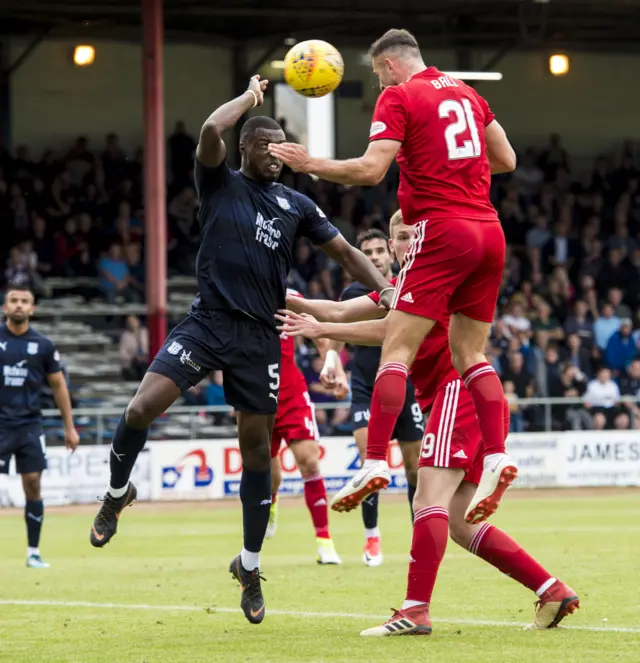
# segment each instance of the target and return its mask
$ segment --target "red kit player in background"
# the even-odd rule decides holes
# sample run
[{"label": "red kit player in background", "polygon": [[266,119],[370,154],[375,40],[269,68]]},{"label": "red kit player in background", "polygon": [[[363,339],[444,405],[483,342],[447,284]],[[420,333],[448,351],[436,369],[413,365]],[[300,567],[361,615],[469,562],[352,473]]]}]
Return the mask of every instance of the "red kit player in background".
[{"label": "red kit player in background", "polygon": [[[305,502],[310,514],[316,535],[318,564],[327,565],[342,564],[329,533],[328,502],[324,480],[320,472],[319,434],[316,422],[314,406],[310,399],[305,379],[295,361],[295,339],[282,331],[280,336],[281,342],[280,381],[277,413],[272,434],[271,447],[272,469],[272,502],[266,538],[271,538],[275,535],[277,527],[277,494],[282,481],[279,453],[283,441],[290,447],[303,480]],[[287,288],[287,297],[303,298],[301,294],[294,290]],[[316,344],[320,347],[322,339],[317,339]]]},{"label": "red kit player in background", "polygon": [[386,455],[393,427],[403,406],[408,371],[425,336],[450,314],[449,341],[454,364],[473,400],[485,447],[484,469],[478,489],[465,515],[469,522],[481,522],[495,511],[502,495],[518,471],[506,453],[503,414],[504,395],[501,382],[483,353],[494,314],[505,261],[505,238],[489,196],[491,173],[511,172],[515,167],[515,153],[486,101],[471,87],[424,63],[416,39],[406,30],[390,30],[372,45],[370,54],[374,72],[379,78],[382,91],[374,111],[369,147],[362,157],[345,161],[311,158],[302,146],[287,143],[269,146],[270,152],[293,168],[335,182],[354,185],[375,185],[381,182],[395,157],[400,169],[399,203],[406,225],[416,226],[416,237],[399,274],[372,401],[367,454],[362,470],[333,498],[332,507],[343,511],[357,506],[370,493],[388,485],[390,478]]}]

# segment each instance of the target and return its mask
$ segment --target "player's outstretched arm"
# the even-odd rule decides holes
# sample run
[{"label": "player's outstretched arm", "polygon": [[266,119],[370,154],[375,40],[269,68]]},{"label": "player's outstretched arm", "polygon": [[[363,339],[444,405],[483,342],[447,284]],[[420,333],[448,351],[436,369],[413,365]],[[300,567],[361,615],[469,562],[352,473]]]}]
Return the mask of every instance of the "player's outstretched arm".
[{"label": "player's outstretched arm", "polygon": [[487,154],[490,164],[492,174],[496,174],[510,172],[514,171],[516,167],[516,155],[502,127],[495,119],[488,124],[485,130],[485,138]]},{"label": "player's outstretched arm", "polygon": [[320,245],[321,249],[338,263],[357,281],[380,294],[380,303],[389,309],[394,290],[387,280],[361,251],[348,243],[342,235],[338,234],[330,241]]},{"label": "player's outstretched arm", "polygon": [[363,156],[343,161],[311,157],[303,146],[291,143],[272,144],[268,146],[270,153],[283,161],[293,169],[297,171],[311,174],[328,181],[350,185],[375,186],[381,182],[401,147],[401,142],[387,139],[372,142]]},{"label": "player's outstretched arm", "polygon": [[260,80],[260,75],[255,75],[250,79],[248,89],[240,96],[222,105],[212,113],[202,126],[196,153],[198,160],[205,166],[214,168],[222,164],[226,157],[226,146],[222,138],[223,133],[234,126],[245,113],[252,108],[262,105],[264,98],[264,93],[268,84],[268,80]]},{"label": "player's outstretched arm", "polygon": [[320,337],[360,345],[378,346],[383,344],[387,328],[387,319],[350,323],[329,323],[319,322],[310,315],[299,315],[292,311],[284,310],[275,316],[282,324],[278,329],[292,336],[304,336],[312,339]]},{"label": "player's outstretched arm", "polygon": [[308,300],[288,295],[286,299],[286,304],[289,309],[297,313],[304,313],[312,315],[319,320],[327,322],[344,323],[375,319],[383,317],[387,314],[386,310],[380,307],[367,295],[348,300],[341,301],[323,300]]}]

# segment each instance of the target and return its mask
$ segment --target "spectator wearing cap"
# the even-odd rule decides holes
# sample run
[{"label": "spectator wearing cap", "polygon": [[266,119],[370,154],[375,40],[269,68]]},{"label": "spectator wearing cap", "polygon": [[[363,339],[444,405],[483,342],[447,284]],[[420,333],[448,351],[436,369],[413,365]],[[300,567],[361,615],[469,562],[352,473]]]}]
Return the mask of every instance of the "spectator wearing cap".
[{"label": "spectator wearing cap", "polygon": [[605,361],[607,366],[617,374],[622,373],[630,363],[634,359],[638,356],[638,349],[635,341],[632,335],[632,322],[630,318],[624,318],[620,320],[620,326],[619,330],[614,332],[608,340],[605,352]]},{"label": "spectator wearing cap", "polygon": [[612,335],[620,329],[620,318],[614,315],[614,310],[612,304],[606,303],[602,308],[602,312],[594,324],[594,334],[596,345],[602,351],[606,350],[608,342]]}]

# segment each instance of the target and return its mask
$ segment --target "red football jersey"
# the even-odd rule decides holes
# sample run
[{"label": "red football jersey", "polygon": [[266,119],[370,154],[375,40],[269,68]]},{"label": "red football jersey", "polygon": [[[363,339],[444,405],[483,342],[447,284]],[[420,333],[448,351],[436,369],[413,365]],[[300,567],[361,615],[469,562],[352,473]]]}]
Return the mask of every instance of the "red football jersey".
[{"label": "red football jersey", "polygon": [[[283,400],[283,393],[287,398],[292,391],[302,393],[308,390],[305,379],[297,365],[295,359],[295,339],[284,332],[280,333],[281,345],[280,384],[280,396],[279,400]],[[286,295],[302,297],[300,293],[291,289],[287,289]]]},{"label": "red football jersey", "polygon": [[370,133],[370,141],[389,139],[403,143],[396,158],[400,169],[400,182],[398,197],[405,223],[411,225],[423,220],[464,218],[470,220],[497,221],[497,214],[490,201],[489,193],[491,176],[484,135],[486,126],[496,118],[487,103],[475,90],[459,80],[448,77],[434,67],[429,67],[401,84],[387,88],[379,96],[374,113]]},{"label": "red football jersey", "polygon": [[[429,334],[423,341],[419,348],[415,359],[409,373],[409,377],[415,388],[417,401],[423,411],[431,406],[439,389],[454,380],[459,379],[459,375],[453,366],[448,339],[448,326],[449,322],[448,317],[442,324],[437,322]],[[376,291],[368,295],[375,303],[379,305],[379,295]],[[397,277],[390,282],[395,285]]]}]

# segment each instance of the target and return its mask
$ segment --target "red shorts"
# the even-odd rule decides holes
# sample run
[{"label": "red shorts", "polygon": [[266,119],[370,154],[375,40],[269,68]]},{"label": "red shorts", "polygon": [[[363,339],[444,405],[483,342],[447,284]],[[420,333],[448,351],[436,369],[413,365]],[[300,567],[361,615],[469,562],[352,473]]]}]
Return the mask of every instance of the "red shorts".
[{"label": "red shorts", "polygon": [[307,391],[296,391],[290,394],[280,394],[279,402],[271,442],[271,458],[276,457],[283,441],[289,446],[292,441],[301,440],[320,440],[316,422],[314,406]]},{"label": "red shorts", "polygon": [[504,270],[506,245],[501,224],[497,221],[448,220],[423,221],[416,223],[416,236],[404,260],[397,282],[392,308],[444,323],[447,319],[447,315],[459,312],[472,319],[488,323],[492,322]]},{"label": "red shorts", "polygon": [[[467,390],[461,380],[454,380],[439,389],[428,416],[419,459],[419,467],[442,467],[466,470],[464,480],[475,484],[479,483],[483,469],[483,442],[471,395]],[[505,399],[504,420],[505,439],[509,429],[510,415],[508,403]]]}]

